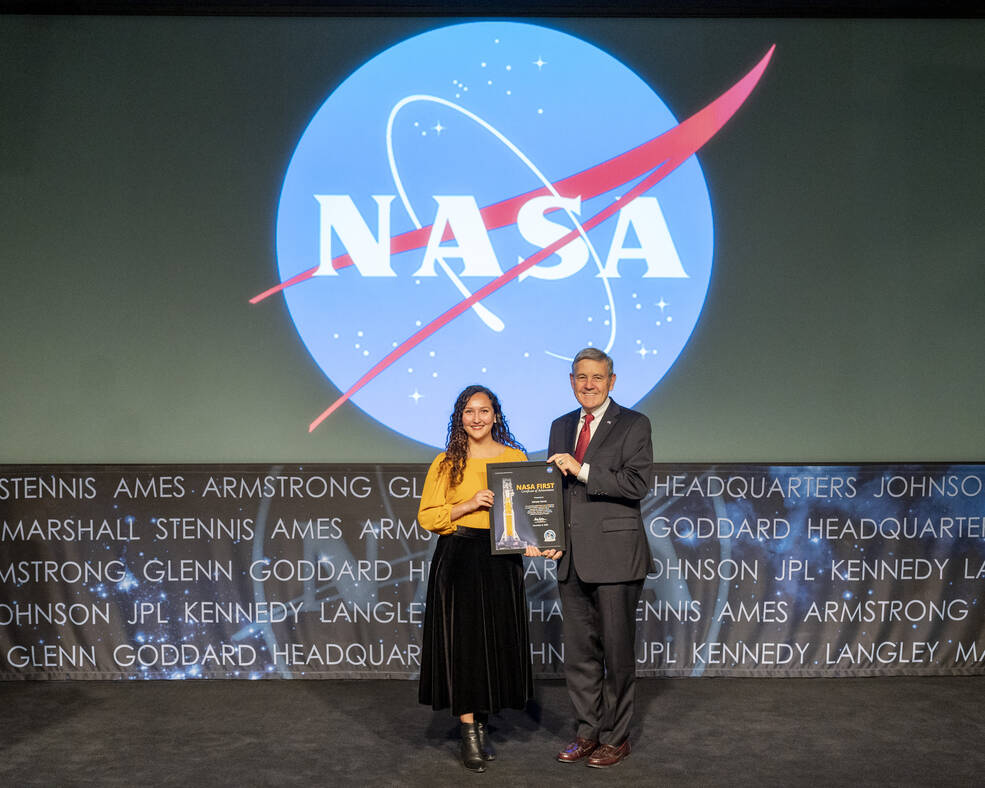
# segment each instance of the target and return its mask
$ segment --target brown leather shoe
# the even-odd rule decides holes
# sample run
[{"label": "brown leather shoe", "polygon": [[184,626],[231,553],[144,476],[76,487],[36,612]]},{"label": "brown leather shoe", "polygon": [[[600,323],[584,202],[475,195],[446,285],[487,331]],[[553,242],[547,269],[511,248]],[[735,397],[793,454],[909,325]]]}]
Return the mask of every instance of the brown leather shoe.
[{"label": "brown leather shoe", "polygon": [[587,762],[587,766],[595,768],[605,768],[613,766],[617,764],[630,754],[630,745],[628,740],[627,740],[617,747],[609,744],[602,744],[592,753]]},{"label": "brown leather shoe", "polygon": [[595,741],[579,737],[567,745],[557,756],[557,760],[563,763],[573,763],[591,755],[599,745]]}]

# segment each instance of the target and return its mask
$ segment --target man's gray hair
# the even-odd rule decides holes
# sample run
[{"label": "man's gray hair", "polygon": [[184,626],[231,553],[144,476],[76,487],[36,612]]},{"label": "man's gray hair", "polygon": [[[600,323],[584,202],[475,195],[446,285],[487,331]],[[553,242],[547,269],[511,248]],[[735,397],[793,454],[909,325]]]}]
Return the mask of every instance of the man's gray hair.
[{"label": "man's gray hair", "polygon": [[602,362],[606,363],[608,370],[608,376],[612,376],[614,367],[612,358],[603,351],[592,347],[586,347],[577,353],[572,362],[572,374],[574,374],[576,364],[583,360]]}]

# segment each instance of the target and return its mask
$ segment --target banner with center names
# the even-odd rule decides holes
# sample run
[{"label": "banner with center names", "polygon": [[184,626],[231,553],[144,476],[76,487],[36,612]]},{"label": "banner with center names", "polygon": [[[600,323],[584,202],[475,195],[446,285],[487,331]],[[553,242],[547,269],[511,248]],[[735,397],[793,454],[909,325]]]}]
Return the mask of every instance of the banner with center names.
[{"label": "banner with center names", "polygon": [[[0,679],[243,678],[416,678],[429,563],[437,536],[417,527],[416,516],[426,465],[96,465],[0,466]],[[962,464],[809,466],[656,464],[643,515],[654,563],[637,612],[637,673],[642,676],[820,676],[977,674],[985,672],[982,589],[985,582],[985,465]],[[525,559],[532,657],[536,675],[558,676],[563,668],[562,615],[552,560]]]}]

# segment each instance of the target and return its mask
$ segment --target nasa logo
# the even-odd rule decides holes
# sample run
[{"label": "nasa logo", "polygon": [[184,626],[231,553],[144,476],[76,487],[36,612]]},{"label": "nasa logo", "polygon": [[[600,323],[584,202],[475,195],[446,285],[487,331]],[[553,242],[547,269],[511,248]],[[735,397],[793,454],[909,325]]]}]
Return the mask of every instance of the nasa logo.
[{"label": "nasa logo", "polygon": [[702,310],[712,270],[713,226],[709,194],[695,151],[721,127],[754,87],[771,54],[722,98],[681,124],[648,85],[613,57],[576,37],[535,25],[506,22],[482,22],[447,26],[398,43],[360,67],[329,96],[306,128],[286,172],[277,215],[277,260],[281,283],[251,300],[255,303],[281,290],[302,341],[320,368],[344,394],[309,426],[311,430],[347,399],[390,428],[422,443],[443,446],[450,408],[459,390],[476,381],[498,392],[517,438],[534,450],[544,447],[549,422],[571,399],[568,375],[572,354],[585,345],[600,348],[616,358],[619,401],[634,405],[659,382],[684,348]]}]

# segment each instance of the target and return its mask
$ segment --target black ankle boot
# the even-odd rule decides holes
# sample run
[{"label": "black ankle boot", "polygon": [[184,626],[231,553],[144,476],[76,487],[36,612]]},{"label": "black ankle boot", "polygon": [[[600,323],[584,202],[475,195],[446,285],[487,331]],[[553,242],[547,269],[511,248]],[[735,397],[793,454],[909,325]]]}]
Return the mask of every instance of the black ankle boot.
[{"label": "black ankle boot", "polygon": [[475,772],[480,773],[486,770],[485,762],[480,751],[479,744],[479,735],[477,722],[471,723],[461,723],[461,734],[462,738],[461,747],[461,755],[464,766],[468,769]]},{"label": "black ankle boot", "polygon": [[489,737],[487,725],[485,720],[477,720],[476,723],[478,734],[478,743],[481,756],[485,761],[492,761],[496,759],[496,752]]}]

